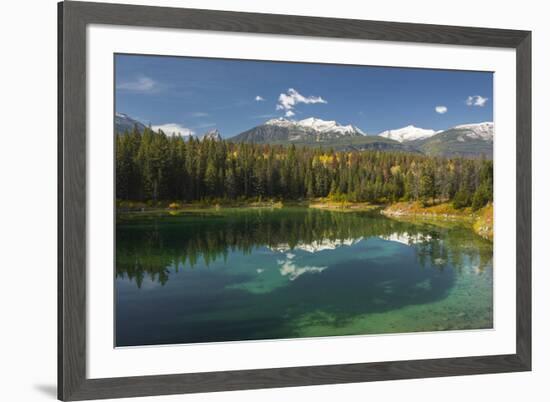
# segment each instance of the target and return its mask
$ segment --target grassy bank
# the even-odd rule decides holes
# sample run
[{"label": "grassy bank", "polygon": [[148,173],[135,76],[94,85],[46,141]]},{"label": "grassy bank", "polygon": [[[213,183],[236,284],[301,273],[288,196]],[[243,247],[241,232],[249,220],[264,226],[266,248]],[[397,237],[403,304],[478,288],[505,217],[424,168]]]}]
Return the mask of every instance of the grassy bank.
[{"label": "grassy bank", "polygon": [[375,210],[381,208],[381,206],[365,202],[334,201],[329,199],[323,198],[319,198],[309,202],[308,205],[309,208],[313,208],[332,211],[347,212],[370,211]]},{"label": "grassy bank", "polygon": [[187,203],[174,201],[150,201],[146,202],[126,201],[117,201],[117,212],[151,212],[164,210],[169,211],[215,210],[231,208],[282,208],[283,206],[290,207],[306,207],[334,211],[372,211],[382,206],[361,202],[336,201],[325,198],[317,198],[310,200],[281,200],[277,199],[255,200],[248,200],[244,199],[236,200],[212,200],[191,202]]},{"label": "grassy bank", "polygon": [[169,213],[177,215],[181,212],[197,212],[214,211],[224,209],[247,208],[266,208],[299,207],[312,208],[329,211],[346,212],[374,211],[380,208],[380,213],[390,218],[411,221],[419,220],[428,221],[437,225],[443,225],[449,223],[460,223],[469,227],[482,237],[492,241],[493,237],[493,205],[489,204],[478,211],[474,211],[470,208],[455,209],[451,203],[441,203],[431,206],[424,206],[419,202],[399,202],[383,206],[361,202],[337,201],[326,198],[317,198],[310,200],[298,200],[284,201],[277,199],[255,200],[209,200],[188,203],[169,201],[140,202],[130,201],[117,201],[117,213],[134,213],[138,212],[157,213]]},{"label": "grassy bank", "polygon": [[172,211],[177,211],[206,210],[228,208],[279,208],[283,207],[283,202],[275,199],[259,200],[210,200],[190,202],[168,201],[149,201],[145,202],[137,201],[117,200],[116,204],[117,212],[147,212],[163,210]]},{"label": "grassy bank", "polygon": [[424,206],[419,202],[398,202],[385,207],[381,212],[384,215],[391,218],[407,220],[416,220],[444,222],[458,222],[471,227],[473,231],[482,237],[492,241],[493,237],[493,203],[489,204],[477,211],[473,211],[471,207],[460,209],[454,208],[451,203],[442,203],[431,206]]}]

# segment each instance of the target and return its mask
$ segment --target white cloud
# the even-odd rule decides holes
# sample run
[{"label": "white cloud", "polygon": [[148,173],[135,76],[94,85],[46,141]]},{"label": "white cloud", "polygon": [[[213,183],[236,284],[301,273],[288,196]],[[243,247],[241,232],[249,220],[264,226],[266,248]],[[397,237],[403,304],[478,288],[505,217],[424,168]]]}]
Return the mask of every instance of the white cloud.
[{"label": "white cloud", "polygon": [[188,136],[196,134],[194,131],[179,124],[175,123],[167,123],[160,125],[153,125],[152,128],[155,131],[162,130],[165,134],[170,136],[175,135]]},{"label": "white cloud", "polygon": [[328,102],[320,96],[312,96],[306,97],[300,94],[299,92],[292,88],[289,88],[286,94],[282,92],[279,96],[277,105],[275,110],[286,110],[285,116],[290,117],[295,115],[293,110],[297,104],[301,103],[308,104],[315,104],[320,103],[325,104]]},{"label": "white cloud", "polygon": [[253,99],[258,102],[265,101],[265,100],[262,96],[258,95]]},{"label": "white cloud", "polygon": [[446,106],[440,105],[435,107],[435,111],[440,114],[443,114],[447,112],[448,110]]},{"label": "white cloud", "polygon": [[466,104],[469,106],[476,106],[481,107],[485,106],[485,105],[488,100],[488,98],[483,97],[479,95],[474,95],[476,96],[469,96],[466,100]]},{"label": "white cloud", "polygon": [[141,76],[134,81],[129,81],[121,83],[117,85],[117,89],[125,90],[129,91],[138,92],[150,92],[157,89],[157,84],[154,80],[150,78],[145,76]]}]

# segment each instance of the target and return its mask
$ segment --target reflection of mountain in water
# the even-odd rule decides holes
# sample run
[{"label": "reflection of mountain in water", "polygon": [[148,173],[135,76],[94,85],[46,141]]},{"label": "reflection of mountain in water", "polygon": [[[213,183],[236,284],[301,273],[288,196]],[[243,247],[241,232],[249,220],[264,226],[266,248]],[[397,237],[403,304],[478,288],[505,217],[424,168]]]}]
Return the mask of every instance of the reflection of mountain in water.
[{"label": "reflection of mountain in water", "polygon": [[[227,261],[230,253],[250,254],[259,248],[266,247],[270,252],[285,254],[297,252],[312,254],[350,247],[357,247],[368,238],[378,238],[414,247],[416,257],[421,265],[430,265],[444,269],[448,263],[460,270],[464,257],[471,261],[479,261],[476,269],[481,270],[492,261],[492,246],[465,228],[439,228],[429,225],[420,225],[401,222],[366,213],[342,213],[301,208],[284,208],[276,210],[223,211],[219,213],[185,214],[178,216],[158,216],[137,215],[117,223],[117,243],[116,264],[117,276],[134,279],[139,287],[146,275],[162,284],[168,280],[171,269],[189,269],[199,265],[207,266],[218,260]],[[291,258],[280,258],[280,274],[294,281],[305,273],[321,273],[326,267],[326,263],[306,264],[300,266]]]},{"label": "reflection of mountain in water", "polygon": [[400,243],[407,245],[411,245],[421,243],[428,242],[432,240],[431,234],[419,233],[409,233],[405,232],[401,233],[396,232],[389,235],[384,235],[378,236],[385,240],[392,241]]},{"label": "reflection of mountain in water", "polygon": [[268,247],[273,251],[282,252],[282,253],[293,250],[300,250],[305,251],[310,253],[314,253],[326,250],[333,250],[339,247],[346,246],[350,246],[356,244],[364,238],[360,237],[356,239],[336,239],[338,240],[326,239],[316,240],[306,244],[306,243],[301,242],[297,244],[292,247],[288,243],[284,243]]}]

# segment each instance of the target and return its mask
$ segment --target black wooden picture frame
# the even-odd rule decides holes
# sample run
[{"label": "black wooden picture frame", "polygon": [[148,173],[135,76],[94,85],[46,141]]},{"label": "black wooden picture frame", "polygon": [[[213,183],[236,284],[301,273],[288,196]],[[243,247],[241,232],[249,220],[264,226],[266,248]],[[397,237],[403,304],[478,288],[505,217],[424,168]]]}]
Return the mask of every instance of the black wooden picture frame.
[{"label": "black wooden picture frame", "polygon": [[[76,2],[58,3],[58,295],[58,397],[62,400],[79,400],[297,386],[494,373],[529,371],[531,367],[531,31],[526,31],[310,17],[128,5]],[[102,24],[141,27],[152,27],[339,38],[510,48],[516,50],[516,134],[517,156],[516,197],[517,212],[516,301],[516,354],[299,367],[92,379],[86,378],[86,96],[86,27],[90,24]]]}]

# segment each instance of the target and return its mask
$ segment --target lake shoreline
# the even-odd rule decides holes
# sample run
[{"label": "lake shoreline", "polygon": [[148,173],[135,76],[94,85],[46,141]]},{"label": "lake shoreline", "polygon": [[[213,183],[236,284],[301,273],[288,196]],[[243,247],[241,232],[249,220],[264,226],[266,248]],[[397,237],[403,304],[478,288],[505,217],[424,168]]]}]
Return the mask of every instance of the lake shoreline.
[{"label": "lake shoreline", "polygon": [[452,222],[461,223],[470,228],[478,235],[487,240],[492,242],[493,238],[493,204],[489,203],[478,211],[473,211],[471,207],[460,209],[455,209],[451,203],[442,203],[431,206],[423,206],[418,202],[398,202],[385,207],[379,212],[386,217],[399,220],[431,222]]},{"label": "lake shoreline", "polygon": [[334,211],[371,211],[384,209],[385,205],[381,204],[373,204],[365,202],[334,201],[332,200],[318,198],[310,200],[293,200],[289,201],[275,200],[251,201],[244,200],[226,201],[199,202],[183,203],[177,202],[159,201],[154,203],[148,202],[117,201],[116,210],[117,214],[121,213],[148,212],[152,213],[163,211],[178,213],[179,211],[184,212],[246,208],[261,209],[271,209],[287,207],[300,207]]},{"label": "lake shoreline", "polygon": [[487,240],[492,241],[493,237],[493,207],[492,202],[476,212],[470,208],[456,209],[448,202],[425,206],[418,202],[399,202],[388,204],[374,204],[363,202],[335,201],[323,198],[308,200],[294,200],[290,201],[272,200],[251,201],[243,200],[182,203],[176,202],[160,201],[155,203],[145,202],[117,201],[116,215],[143,213],[168,213],[174,215],[182,213],[207,212],[237,209],[277,209],[285,207],[299,207],[338,212],[378,212],[387,218],[411,222],[452,223],[460,223],[470,228],[477,234]]}]

